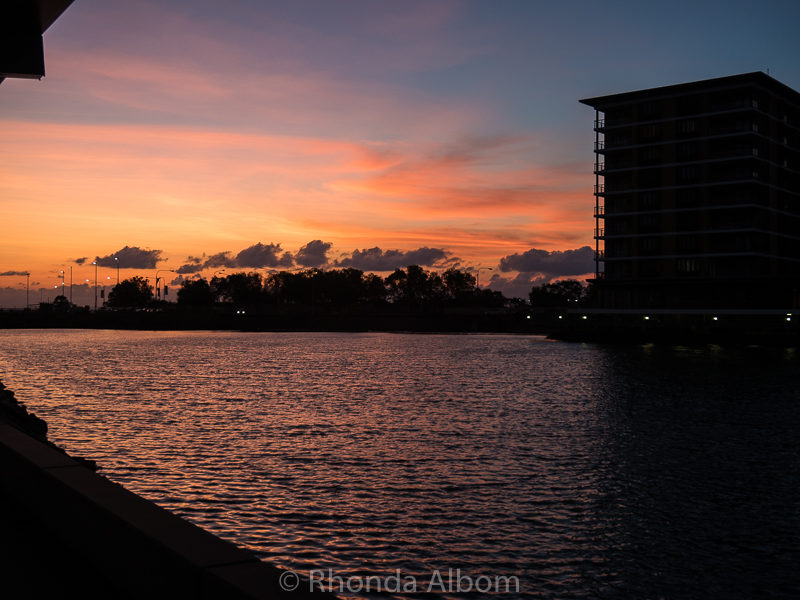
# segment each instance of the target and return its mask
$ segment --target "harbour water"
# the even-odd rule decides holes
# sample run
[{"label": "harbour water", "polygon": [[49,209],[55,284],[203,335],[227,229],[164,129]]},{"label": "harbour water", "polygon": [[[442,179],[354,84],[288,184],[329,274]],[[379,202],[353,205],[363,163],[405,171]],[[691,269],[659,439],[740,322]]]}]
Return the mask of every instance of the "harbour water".
[{"label": "harbour water", "polygon": [[[393,575],[417,582],[417,592],[391,592],[395,597],[480,598],[794,598],[800,587],[800,354],[792,349],[593,345],[553,342],[535,336],[10,330],[0,331],[0,380],[50,426],[50,438],[73,454],[97,460],[103,474],[180,515],[304,577],[339,575],[341,596],[375,597],[375,582]],[[450,570],[476,585],[467,595],[447,584]],[[487,585],[501,577],[520,585],[507,592]],[[356,585],[372,575],[370,591]]]}]

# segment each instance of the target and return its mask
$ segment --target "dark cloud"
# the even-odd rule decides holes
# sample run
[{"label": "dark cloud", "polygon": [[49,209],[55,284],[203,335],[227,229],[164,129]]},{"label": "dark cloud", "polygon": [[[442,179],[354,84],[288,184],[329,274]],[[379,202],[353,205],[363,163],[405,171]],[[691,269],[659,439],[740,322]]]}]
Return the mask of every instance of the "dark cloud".
[{"label": "dark cloud", "polygon": [[176,269],[175,268],[175,272],[179,274],[189,274],[196,273],[201,271],[205,268],[204,265],[205,260],[204,257],[187,256],[187,262]]},{"label": "dark cloud", "polygon": [[209,256],[203,264],[203,268],[220,268],[233,267],[237,266],[235,259],[231,255],[230,251],[225,251]]},{"label": "dark cloud", "polygon": [[285,252],[281,255],[282,250],[280,244],[271,244],[265,245],[261,243],[257,243],[237,253],[235,260],[235,266],[246,268],[283,267],[289,267],[293,265],[293,258],[290,253]]},{"label": "dark cloud", "polygon": [[195,274],[207,269],[244,268],[289,267],[293,265],[294,261],[291,253],[282,251],[280,244],[267,244],[257,243],[242,250],[235,256],[229,250],[206,256],[204,253],[202,257],[188,256],[185,264],[174,270],[179,274]]},{"label": "dark cloud", "polygon": [[175,270],[176,273],[181,274],[188,274],[197,273],[203,270],[204,266],[201,264],[187,263],[182,265]]},{"label": "dark cloud", "polygon": [[7,271],[3,272],[0,272],[0,276],[26,276],[30,274],[28,272],[20,271]]},{"label": "dark cloud", "polygon": [[403,268],[411,265],[432,266],[446,259],[448,254],[444,249],[425,247],[405,252],[398,250],[383,250],[377,246],[369,249],[354,250],[350,256],[337,261],[337,266],[357,268],[366,271],[391,271],[397,268]]},{"label": "dark cloud", "polygon": [[519,298],[527,300],[532,287],[538,285],[549,282],[550,278],[535,274],[522,272],[511,278],[505,278],[497,274],[493,274],[486,286],[492,290],[499,291],[508,298]]},{"label": "dark cloud", "polygon": [[176,287],[181,285],[185,281],[201,278],[201,275],[196,274],[189,277],[184,277],[183,275],[179,275],[175,278],[171,280],[168,284],[170,286]]},{"label": "dark cloud", "polygon": [[592,272],[594,268],[594,253],[591,247],[585,246],[580,248],[561,251],[550,251],[533,248],[521,254],[517,253],[504,257],[500,260],[499,269],[503,272],[515,271],[525,273],[536,273],[549,278],[580,275]]},{"label": "dark cloud", "polygon": [[328,242],[323,242],[320,240],[312,240],[304,246],[295,254],[295,260],[298,265],[309,267],[321,267],[328,264],[328,260],[327,254],[333,245]]},{"label": "dark cloud", "polygon": [[81,265],[85,264],[88,259],[88,257],[80,257],[82,258],[75,259],[74,262],[79,265]]},{"label": "dark cloud", "polygon": [[96,257],[95,261],[97,262],[98,266],[115,268],[119,262],[119,268],[127,268],[150,269],[155,268],[158,262],[162,262],[161,256],[162,250],[149,250],[136,247],[126,246],[115,253],[110,254],[104,257]]}]

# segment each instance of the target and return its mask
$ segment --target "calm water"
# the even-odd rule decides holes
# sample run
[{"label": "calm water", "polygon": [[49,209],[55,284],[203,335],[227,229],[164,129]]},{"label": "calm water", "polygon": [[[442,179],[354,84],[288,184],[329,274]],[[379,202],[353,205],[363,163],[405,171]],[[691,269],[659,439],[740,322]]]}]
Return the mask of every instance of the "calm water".
[{"label": "calm water", "polygon": [[369,334],[50,331],[0,331],[0,379],[50,425],[51,438],[73,453],[97,460],[108,477],[271,561],[306,575],[313,569],[329,569],[343,576],[414,576],[423,592],[436,570],[458,569],[472,577],[518,576],[521,591],[510,594],[447,594],[434,585],[435,598],[795,598],[800,588],[800,359],[793,350],[600,346],[551,342],[537,337]]}]

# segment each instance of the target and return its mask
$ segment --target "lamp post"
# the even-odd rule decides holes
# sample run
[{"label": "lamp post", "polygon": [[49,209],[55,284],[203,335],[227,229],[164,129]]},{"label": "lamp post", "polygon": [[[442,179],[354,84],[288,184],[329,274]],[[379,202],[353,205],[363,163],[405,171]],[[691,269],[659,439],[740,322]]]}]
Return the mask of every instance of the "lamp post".
[{"label": "lamp post", "polygon": [[64,290],[65,284],[65,272],[62,268],[62,270],[60,270],[60,275],[62,280],[61,291],[61,296],[65,296]]},{"label": "lamp post", "polygon": [[157,299],[161,301],[161,296],[159,284],[161,278],[159,277],[159,273],[164,272],[175,272],[174,270],[160,269],[162,270],[157,270],[155,279],[156,295]]},{"label": "lamp post", "polygon": [[97,262],[95,261],[92,263],[95,267],[95,275],[94,286],[95,290],[94,306],[94,310],[97,311],[98,295],[98,281],[97,266]]},{"label": "lamp post", "polygon": [[117,285],[119,285],[120,281],[120,276],[119,271],[120,265],[118,257],[114,257],[115,263],[116,263],[117,273]]},{"label": "lamp post", "polygon": [[30,308],[29,296],[30,276],[30,272],[26,272],[26,309]]},{"label": "lamp post", "polygon": [[70,293],[69,298],[70,304],[72,304],[73,298],[73,268],[74,267],[70,266]]}]

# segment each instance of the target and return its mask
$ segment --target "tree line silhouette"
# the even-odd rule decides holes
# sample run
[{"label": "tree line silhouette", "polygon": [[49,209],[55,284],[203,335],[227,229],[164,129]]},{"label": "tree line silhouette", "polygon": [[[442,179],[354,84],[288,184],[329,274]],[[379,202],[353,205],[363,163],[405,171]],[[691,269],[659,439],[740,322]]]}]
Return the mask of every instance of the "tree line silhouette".
[{"label": "tree line silhouette", "polygon": [[[477,287],[475,276],[469,271],[452,268],[438,274],[414,264],[402,269],[397,269],[385,277],[352,268],[344,268],[325,270],[314,268],[298,271],[280,271],[263,275],[257,272],[239,272],[221,276],[183,280],[177,292],[177,307],[188,309],[207,309],[224,306],[253,310],[269,306],[332,308],[359,308],[395,307],[414,310],[452,308],[494,309],[519,307],[524,301],[506,298],[501,292]],[[561,280],[532,287],[529,297],[532,307],[549,307],[569,306],[570,302],[585,302],[589,296],[587,286],[577,280]],[[137,276],[119,282],[109,293],[106,305],[113,308],[142,308],[157,305],[153,288],[145,278]]]},{"label": "tree line silhouette", "polygon": [[[224,304],[245,308],[255,308],[267,305],[282,305],[331,307],[396,305],[410,308],[435,307],[474,307],[495,308],[504,306],[509,302],[500,292],[478,288],[474,275],[464,270],[450,269],[441,274],[429,271],[413,264],[403,269],[397,269],[385,278],[353,268],[346,268],[325,270],[312,268],[301,271],[281,271],[264,275],[257,272],[239,272],[207,279],[201,278],[182,281],[177,293],[178,307],[201,308]],[[110,291],[107,303],[108,307],[146,307],[154,304],[154,290],[147,280],[137,276],[122,281]]]}]

